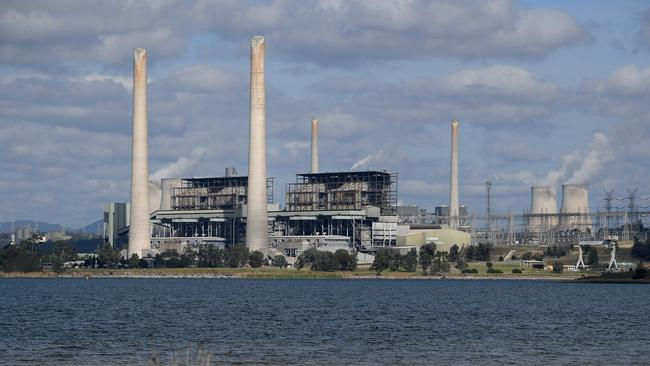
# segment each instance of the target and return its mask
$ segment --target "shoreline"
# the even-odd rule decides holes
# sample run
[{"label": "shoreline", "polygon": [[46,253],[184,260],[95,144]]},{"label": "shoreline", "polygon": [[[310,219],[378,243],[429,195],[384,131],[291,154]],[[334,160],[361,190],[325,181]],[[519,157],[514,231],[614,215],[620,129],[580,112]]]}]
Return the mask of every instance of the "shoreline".
[{"label": "shoreline", "polygon": [[298,272],[294,270],[263,272],[259,272],[243,270],[231,270],[223,272],[206,270],[192,271],[162,271],[140,270],[135,273],[131,270],[104,270],[84,270],[57,274],[53,272],[40,272],[22,273],[16,272],[0,273],[0,279],[19,278],[108,278],[161,279],[246,279],[285,280],[289,279],[298,280],[425,280],[441,280],[474,281],[478,280],[517,281],[583,282],[586,278],[582,275],[550,275],[542,276],[530,275],[524,276],[502,275],[470,275],[452,274],[425,276],[405,272],[387,273],[377,276],[370,273],[340,272],[316,272],[310,271]]}]

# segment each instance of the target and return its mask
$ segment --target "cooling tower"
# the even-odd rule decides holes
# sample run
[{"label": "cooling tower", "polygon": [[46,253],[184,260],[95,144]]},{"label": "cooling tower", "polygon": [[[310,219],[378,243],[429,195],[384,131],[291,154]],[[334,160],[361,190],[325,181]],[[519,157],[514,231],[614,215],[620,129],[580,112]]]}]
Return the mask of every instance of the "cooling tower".
[{"label": "cooling tower", "polygon": [[544,214],[557,215],[558,211],[557,206],[556,190],[552,187],[548,186],[533,186],[531,189],[531,202],[529,224],[531,230],[537,230],[557,225],[558,221],[556,216],[548,217],[550,216],[533,216]]},{"label": "cooling tower", "polygon": [[312,117],[311,122],[311,173],[319,173],[319,166],[318,145],[318,125],[319,121],[318,118]]},{"label": "cooling tower", "polygon": [[589,213],[588,184],[564,184],[562,187],[561,227],[564,229],[578,229],[583,230],[590,229],[591,223],[591,219]]},{"label": "cooling tower", "polygon": [[172,210],[172,200],[171,198],[174,188],[180,188],[182,184],[181,178],[162,178],[161,181],[161,197],[160,210]]},{"label": "cooling tower", "polygon": [[149,185],[148,171],[147,102],[147,50],[142,48],[136,48],[134,52],[133,87],[133,126],[132,149],[131,195],[128,257],[135,253],[142,258],[145,251],[150,249],[149,199],[148,189]]},{"label": "cooling tower", "polygon": [[265,41],[263,36],[253,36],[251,40],[250,87],[250,119],[248,183],[247,202],[246,235],[246,244],[250,251],[258,250],[268,255],[267,196],[266,181],[267,177],[266,170],[265,106],[265,79],[264,72],[265,50]]},{"label": "cooling tower", "polygon": [[450,218],[449,223],[451,228],[456,229],[459,224],[459,203],[458,180],[458,148],[459,124],[457,120],[452,120],[451,125],[451,153],[450,176],[450,199],[449,203],[450,211]]}]

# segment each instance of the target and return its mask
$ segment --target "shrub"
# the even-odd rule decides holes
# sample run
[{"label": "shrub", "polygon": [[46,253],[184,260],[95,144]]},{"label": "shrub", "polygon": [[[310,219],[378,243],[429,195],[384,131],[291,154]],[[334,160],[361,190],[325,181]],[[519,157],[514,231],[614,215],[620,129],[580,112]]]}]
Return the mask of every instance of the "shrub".
[{"label": "shrub", "polygon": [[408,272],[415,272],[417,268],[418,258],[418,256],[415,248],[412,248],[407,254],[402,257],[402,265],[405,271]]},{"label": "shrub", "polygon": [[456,262],[455,268],[462,270],[466,269],[467,265],[466,262],[465,262],[460,259]]},{"label": "shrub", "polygon": [[492,273],[496,274],[503,273],[503,271],[498,269],[490,268],[485,272],[488,273]]},{"label": "shrub", "polygon": [[503,262],[504,261],[504,257],[503,256],[499,256],[498,261]]},{"label": "shrub", "polygon": [[521,269],[515,268],[513,268],[512,271],[513,274],[519,274],[523,273]]},{"label": "shrub", "polygon": [[477,274],[478,272],[479,271],[475,268],[465,268],[467,269],[463,269],[462,272],[463,273]]},{"label": "shrub", "polygon": [[337,269],[342,270],[356,270],[356,255],[351,254],[345,249],[338,249],[334,254]]},{"label": "shrub", "polygon": [[272,266],[281,268],[285,268],[287,265],[287,261],[284,255],[276,255],[272,260]]},{"label": "shrub", "polygon": [[641,279],[646,278],[646,277],[648,273],[647,269],[643,267],[643,266],[639,264],[636,268],[633,277],[633,279]]},{"label": "shrub", "polygon": [[380,275],[382,271],[388,269],[390,266],[392,256],[390,249],[378,249],[375,253],[375,257],[370,269],[375,271],[377,275]]},{"label": "shrub", "polygon": [[264,254],[261,252],[256,250],[256,251],[251,252],[249,256],[249,261],[252,268],[261,268],[264,263]]}]

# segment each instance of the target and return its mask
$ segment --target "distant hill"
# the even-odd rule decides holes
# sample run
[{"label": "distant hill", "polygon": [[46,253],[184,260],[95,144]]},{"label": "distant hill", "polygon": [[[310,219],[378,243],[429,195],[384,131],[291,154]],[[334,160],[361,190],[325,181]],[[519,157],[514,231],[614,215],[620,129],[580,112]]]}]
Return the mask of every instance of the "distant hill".
[{"label": "distant hill", "polygon": [[99,228],[99,234],[102,235],[103,233],[103,220],[99,220],[97,221],[92,223],[75,231],[79,231],[84,233],[97,234],[98,232],[98,226]]},{"label": "distant hill", "polygon": [[[45,232],[63,230],[70,230],[59,224],[53,224],[44,222],[29,220],[17,220],[13,222],[13,229],[15,230],[19,227],[29,225],[34,229],[35,225],[39,232]],[[4,222],[0,224],[0,233],[10,233],[12,229],[12,222]]]},{"label": "distant hill", "polygon": [[[103,220],[99,220],[79,229],[72,229],[62,226],[63,225],[30,220],[18,220],[13,222],[13,229],[14,231],[20,227],[28,225],[32,227],[32,229],[37,228],[39,232],[46,232],[62,230],[72,232],[80,232],[84,233],[97,234],[99,224],[100,236],[103,232]],[[10,233],[12,229],[12,222],[4,222],[0,224],[0,233]]]}]

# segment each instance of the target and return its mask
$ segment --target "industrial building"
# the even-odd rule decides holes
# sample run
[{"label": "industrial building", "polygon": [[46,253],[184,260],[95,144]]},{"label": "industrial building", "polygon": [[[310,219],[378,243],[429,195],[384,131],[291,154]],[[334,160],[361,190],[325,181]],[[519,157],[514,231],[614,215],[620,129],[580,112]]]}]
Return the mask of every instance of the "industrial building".
[{"label": "industrial building", "polygon": [[113,247],[119,248],[125,246],[128,242],[128,238],[125,238],[124,235],[120,235],[120,232],[129,226],[130,222],[129,218],[130,216],[130,203],[112,202],[105,204],[103,213],[104,229],[104,241],[109,243]]},{"label": "industrial building", "polygon": [[[266,232],[269,237],[270,254],[282,254],[293,257],[312,246],[327,248],[371,251],[378,246],[395,246],[397,242],[397,174],[380,171],[316,173],[298,174],[295,183],[288,183],[285,190],[286,206],[283,210],[273,200],[273,178],[267,178],[266,184],[267,222]],[[221,177],[173,179],[175,186],[164,183],[173,181],[165,178],[160,186],[172,188],[161,190],[161,208],[151,213],[152,233],[152,248],[161,251],[172,249],[176,250],[185,245],[211,244],[223,246],[245,242],[248,219],[248,176],[225,176]]]}]

